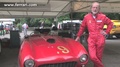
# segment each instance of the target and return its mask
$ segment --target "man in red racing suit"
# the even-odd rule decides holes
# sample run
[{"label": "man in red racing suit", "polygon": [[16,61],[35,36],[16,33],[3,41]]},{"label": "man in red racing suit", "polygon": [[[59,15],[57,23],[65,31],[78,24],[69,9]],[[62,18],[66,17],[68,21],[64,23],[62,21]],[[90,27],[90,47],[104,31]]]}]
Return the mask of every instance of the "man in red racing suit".
[{"label": "man in red racing suit", "polygon": [[[94,64],[94,67],[104,67],[103,63],[102,62],[102,56],[105,44],[105,36],[109,33],[113,26],[113,24],[110,19],[103,14],[99,12],[100,7],[98,2],[94,2],[92,5],[91,9],[91,13],[88,13],[84,18],[80,27],[80,29],[77,34],[77,39],[76,37],[75,41],[78,41],[80,36],[81,36],[86,28],[88,29],[89,35],[87,42],[88,40],[88,49],[90,57],[90,58]],[[103,26],[106,25],[107,25],[107,30],[105,31],[103,30]]]}]

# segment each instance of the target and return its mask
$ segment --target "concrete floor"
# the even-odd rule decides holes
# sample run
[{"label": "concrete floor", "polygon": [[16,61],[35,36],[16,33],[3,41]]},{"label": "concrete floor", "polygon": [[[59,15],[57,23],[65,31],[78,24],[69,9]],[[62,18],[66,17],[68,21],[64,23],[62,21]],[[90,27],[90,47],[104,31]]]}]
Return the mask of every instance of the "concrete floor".
[{"label": "concrete floor", "polygon": [[0,56],[0,67],[18,67],[18,59],[17,61],[18,58],[19,48],[3,48],[2,50],[2,54]]},{"label": "concrete floor", "polygon": [[[113,38],[115,39],[108,39],[106,40],[106,44],[103,56],[103,63],[105,66],[106,67],[120,67],[120,39]],[[2,54],[0,56],[0,67],[18,67],[18,58],[19,48],[3,48],[2,50]],[[93,63],[89,60],[88,65],[87,63],[87,67],[93,67]],[[84,43],[85,48],[87,49],[87,44]]]},{"label": "concrete floor", "polygon": [[[4,47],[2,48],[2,52],[0,56],[0,67],[18,67],[18,59],[19,47],[14,47],[16,48],[12,47],[6,47],[8,48]],[[5,34],[4,36],[0,36],[1,39],[6,38],[10,39],[10,34]],[[24,35],[22,31],[20,34],[19,32],[20,36],[20,40],[22,41],[24,37]],[[28,31],[27,33],[29,34],[27,35],[31,34],[32,31]],[[9,45],[10,45],[10,44],[9,43]]]}]

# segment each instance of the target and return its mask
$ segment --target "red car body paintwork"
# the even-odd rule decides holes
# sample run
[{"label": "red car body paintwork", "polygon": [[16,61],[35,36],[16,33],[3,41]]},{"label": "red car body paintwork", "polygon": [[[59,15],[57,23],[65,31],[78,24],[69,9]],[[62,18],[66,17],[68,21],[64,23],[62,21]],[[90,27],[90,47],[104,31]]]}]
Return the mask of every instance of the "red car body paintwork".
[{"label": "red car body paintwork", "polygon": [[[80,56],[84,54],[85,54],[89,55],[88,54],[86,50],[83,45],[78,42],[77,42],[70,38],[64,38],[59,36],[43,35],[39,36],[41,35],[32,35],[25,39],[24,40],[20,48],[19,53],[19,65],[20,67],[24,67],[24,62],[28,59],[33,59],[35,62],[35,66],[33,67],[41,67],[41,65],[50,64],[62,63],[71,62],[76,62],[75,67],[81,67],[82,64],[85,64],[89,61],[87,60],[86,62],[82,63],[80,61]],[[52,43],[48,42],[48,40],[53,40],[56,42]]]}]

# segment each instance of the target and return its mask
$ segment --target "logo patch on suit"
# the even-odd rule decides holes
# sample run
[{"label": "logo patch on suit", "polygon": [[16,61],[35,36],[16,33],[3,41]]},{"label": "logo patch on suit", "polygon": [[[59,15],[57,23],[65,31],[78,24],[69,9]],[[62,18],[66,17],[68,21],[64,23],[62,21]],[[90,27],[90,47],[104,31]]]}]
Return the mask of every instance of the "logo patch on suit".
[{"label": "logo patch on suit", "polygon": [[101,23],[103,21],[101,20],[97,20],[97,22]]}]

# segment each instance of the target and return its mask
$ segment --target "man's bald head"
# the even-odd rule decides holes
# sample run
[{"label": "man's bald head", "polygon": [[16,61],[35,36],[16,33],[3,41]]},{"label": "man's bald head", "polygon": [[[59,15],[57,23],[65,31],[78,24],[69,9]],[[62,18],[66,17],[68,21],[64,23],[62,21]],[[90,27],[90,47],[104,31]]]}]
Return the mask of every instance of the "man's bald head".
[{"label": "man's bald head", "polygon": [[92,6],[96,6],[95,5],[99,7],[100,9],[100,4],[98,2],[94,2],[93,1]]},{"label": "man's bald head", "polygon": [[92,2],[91,11],[93,14],[93,15],[97,14],[100,10],[100,4],[98,2],[94,2],[93,4]]}]

